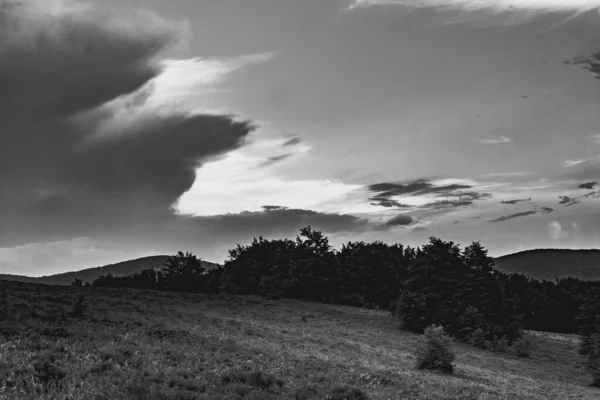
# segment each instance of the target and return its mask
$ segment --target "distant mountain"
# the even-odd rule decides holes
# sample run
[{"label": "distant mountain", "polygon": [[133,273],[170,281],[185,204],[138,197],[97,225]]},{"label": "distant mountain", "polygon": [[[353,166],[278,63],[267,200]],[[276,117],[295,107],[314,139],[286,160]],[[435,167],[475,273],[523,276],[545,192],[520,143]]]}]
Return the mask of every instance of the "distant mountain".
[{"label": "distant mountain", "polygon": [[[70,285],[74,278],[78,278],[85,282],[91,282],[99,276],[111,274],[115,276],[124,276],[139,272],[143,270],[152,268],[159,269],[163,267],[169,256],[165,255],[156,255],[122,262],[99,267],[35,278],[25,276],[0,274],[0,280],[16,281],[32,283],[39,283],[53,285]],[[218,264],[202,260],[202,264],[207,270],[220,266]]]},{"label": "distant mountain", "polygon": [[535,249],[511,254],[496,258],[496,269],[509,273],[521,273],[527,276],[540,279],[553,280],[557,277],[571,277],[588,280],[600,281],[600,250],[596,249],[582,250],[558,249]]}]

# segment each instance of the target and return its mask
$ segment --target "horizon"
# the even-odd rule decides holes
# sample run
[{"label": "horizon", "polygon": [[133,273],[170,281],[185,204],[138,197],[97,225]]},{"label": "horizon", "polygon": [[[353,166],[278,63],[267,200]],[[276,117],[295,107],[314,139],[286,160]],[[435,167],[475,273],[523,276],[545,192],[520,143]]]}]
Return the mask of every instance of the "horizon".
[{"label": "horizon", "polygon": [[4,87],[0,115],[0,274],[40,276],[74,271],[183,250],[211,260],[227,259],[227,250],[261,236],[267,239],[294,237],[300,228],[309,225],[325,234],[336,249],[348,241],[380,241],[414,247],[424,245],[433,236],[465,246],[478,240],[494,258],[532,249],[600,250],[600,90],[600,0],[567,1],[515,0],[210,0],[200,3],[189,0],[0,0],[0,87]]},{"label": "horizon", "polygon": [[[128,260],[124,260],[108,264],[95,266],[76,270],[69,270],[47,275],[32,275],[6,274],[0,273],[0,275],[23,276],[30,278],[43,278],[56,275],[79,272],[91,269],[101,268],[143,259],[155,257],[168,257],[172,255],[166,254],[155,254],[153,255],[149,255]],[[495,259],[511,256],[526,252],[550,250],[559,251],[600,251],[598,248],[582,248],[578,249],[556,248],[537,248],[533,249],[529,249],[497,256],[489,256]],[[224,260],[220,262],[207,260],[198,255],[195,255],[201,260],[209,263],[223,266],[227,260]],[[464,248],[464,245],[459,247]]]}]

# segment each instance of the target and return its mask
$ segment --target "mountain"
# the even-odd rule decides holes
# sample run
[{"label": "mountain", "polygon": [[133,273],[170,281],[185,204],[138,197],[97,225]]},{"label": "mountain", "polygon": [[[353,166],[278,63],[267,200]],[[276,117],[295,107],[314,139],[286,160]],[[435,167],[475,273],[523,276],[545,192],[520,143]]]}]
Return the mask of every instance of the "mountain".
[{"label": "mountain", "polygon": [[557,277],[572,277],[587,280],[600,281],[600,250],[596,249],[582,250],[558,249],[534,249],[520,252],[503,256],[496,259],[496,268],[501,271],[509,273],[521,273],[527,276],[540,279],[553,280]]},{"label": "mountain", "polygon": [[[115,276],[124,276],[139,272],[143,270],[152,268],[159,269],[163,267],[169,256],[165,255],[155,255],[126,261],[99,267],[64,273],[40,277],[30,277],[18,275],[12,275],[0,274],[0,280],[15,281],[30,283],[39,283],[51,285],[70,285],[74,278],[78,278],[85,282],[91,282],[99,276],[111,274]],[[207,270],[220,266],[218,264],[202,260],[202,264]]]}]

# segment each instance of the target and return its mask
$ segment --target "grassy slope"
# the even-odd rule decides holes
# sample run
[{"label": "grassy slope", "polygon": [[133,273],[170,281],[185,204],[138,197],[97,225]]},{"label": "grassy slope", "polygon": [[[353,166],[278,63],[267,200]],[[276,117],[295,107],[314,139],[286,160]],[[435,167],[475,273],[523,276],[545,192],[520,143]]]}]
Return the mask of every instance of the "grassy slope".
[{"label": "grassy slope", "polygon": [[572,277],[590,280],[600,280],[600,250],[580,250],[558,249],[536,249],[507,255],[496,259],[496,266],[499,270],[510,273],[521,273],[531,277],[549,280],[554,280],[555,277]]},{"label": "grassy slope", "polygon": [[[195,295],[125,289],[99,289],[88,295],[89,308],[83,318],[49,322],[47,316],[70,310],[79,293],[75,288],[7,282],[0,282],[0,299],[6,297],[0,306],[0,310],[18,317],[20,324],[12,320],[0,322],[0,330],[6,335],[20,326],[20,336],[0,337],[0,398],[9,400],[25,398],[64,399],[68,393],[71,399],[157,399],[161,398],[238,399],[268,399],[272,398],[293,399],[298,388],[311,384],[319,394],[314,399],[324,399],[334,386],[350,384],[360,388],[374,399],[598,399],[600,391],[586,386],[588,378],[576,360],[576,336],[530,333],[538,344],[529,360],[482,351],[455,342],[454,349],[457,354],[455,375],[416,371],[411,353],[417,336],[400,330],[387,312],[287,300],[273,301],[251,296]],[[52,364],[64,371],[66,375],[53,389],[27,397],[24,393],[40,390],[40,385],[26,379],[35,373],[34,362],[44,359],[49,362],[47,367],[37,368],[52,373]],[[257,370],[273,376],[242,383],[239,375]]]},{"label": "grassy slope", "polygon": [[[0,280],[6,280],[24,282],[41,283],[51,285],[70,285],[74,278],[78,278],[83,280],[83,282],[91,282],[101,275],[106,275],[111,274],[115,276],[124,276],[140,272],[145,269],[156,268],[161,268],[165,263],[169,256],[165,255],[158,255],[154,256],[150,256],[95,268],[93,268],[35,278],[17,275],[0,275]],[[202,261],[202,265],[208,269],[215,268],[218,264]]]}]

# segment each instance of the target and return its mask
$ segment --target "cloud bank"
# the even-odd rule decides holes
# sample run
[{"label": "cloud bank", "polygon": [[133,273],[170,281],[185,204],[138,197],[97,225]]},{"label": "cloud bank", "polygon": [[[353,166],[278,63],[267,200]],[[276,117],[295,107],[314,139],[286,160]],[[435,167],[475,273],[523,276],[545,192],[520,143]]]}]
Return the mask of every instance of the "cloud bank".
[{"label": "cloud bank", "polygon": [[521,10],[526,11],[553,12],[561,11],[564,12],[583,12],[598,9],[600,8],[600,0],[354,0],[350,8],[361,8],[382,5],[399,5],[416,8],[441,7],[462,9],[467,11],[486,10],[490,9],[498,12],[515,11]]},{"label": "cloud bank", "polygon": [[[103,242],[103,254],[133,254],[134,249],[163,252],[184,248],[194,251],[200,246],[204,249],[241,239],[247,240],[250,233],[266,234],[284,229],[286,235],[307,223],[332,230],[361,229],[363,222],[357,217],[300,209],[254,210],[247,204],[241,204],[237,214],[207,218],[177,214],[173,208],[179,198],[192,188],[201,168],[245,146],[256,127],[253,122],[236,116],[190,106],[186,100],[204,90],[215,90],[232,73],[245,66],[270,60],[275,53],[248,55],[225,60],[192,59],[184,60],[165,60],[165,53],[187,38],[189,27],[166,20],[150,12],[115,15],[98,3],[78,1],[19,0],[0,3],[0,86],[3,90],[0,105],[0,187],[11,189],[0,191],[0,250],[6,261],[24,249],[39,249],[40,254],[77,245],[83,251],[100,254],[91,247]],[[285,153],[270,162],[286,163],[285,154],[302,152],[302,144],[289,138]],[[322,186],[310,186],[310,190],[324,191]],[[82,237],[87,238],[84,246],[81,241],[72,241]],[[44,247],[44,242],[56,244]]]},{"label": "cloud bank", "polygon": [[548,234],[550,239],[554,241],[559,241],[567,239],[570,236],[568,232],[564,230],[563,229],[561,225],[558,221],[550,221],[547,226]]}]

